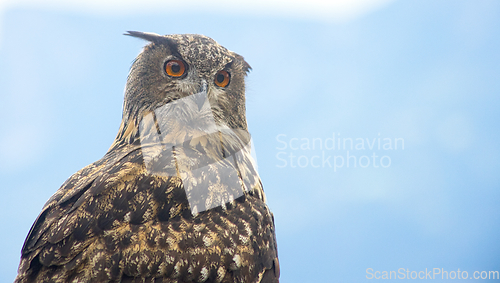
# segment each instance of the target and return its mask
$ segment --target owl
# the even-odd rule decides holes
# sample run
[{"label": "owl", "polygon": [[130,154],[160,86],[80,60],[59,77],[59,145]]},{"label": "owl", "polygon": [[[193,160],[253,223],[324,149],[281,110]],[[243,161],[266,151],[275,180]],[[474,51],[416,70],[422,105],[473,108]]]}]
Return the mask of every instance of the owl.
[{"label": "owl", "polygon": [[228,50],[209,37],[201,35],[162,35],[130,31],[125,34],[149,42],[132,64],[126,84],[122,121],[116,138],[103,158],[73,174],[46,203],[31,228],[22,248],[20,265],[14,282],[279,282],[279,266],[273,214],[269,210],[251,151],[251,138],[248,132],[245,111],[245,77],[251,68],[242,56]]}]

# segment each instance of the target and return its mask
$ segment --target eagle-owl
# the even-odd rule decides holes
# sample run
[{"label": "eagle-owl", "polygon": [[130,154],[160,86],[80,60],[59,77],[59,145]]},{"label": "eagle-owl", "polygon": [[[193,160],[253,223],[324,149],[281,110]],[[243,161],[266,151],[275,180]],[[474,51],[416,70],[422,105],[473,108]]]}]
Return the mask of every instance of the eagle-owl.
[{"label": "eagle-owl", "polygon": [[32,227],[24,243],[16,282],[279,282],[279,267],[273,215],[267,207],[261,182],[250,152],[250,143],[245,114],[245,77],[250,67],[243,57],[225,48],[210,38],[200,35],[162,35],[129,31],[126,35],[143,39],[149,42],[133,63],[126,84],[122,122],[115,140],[104,157],[72,175],[47,202]]}]

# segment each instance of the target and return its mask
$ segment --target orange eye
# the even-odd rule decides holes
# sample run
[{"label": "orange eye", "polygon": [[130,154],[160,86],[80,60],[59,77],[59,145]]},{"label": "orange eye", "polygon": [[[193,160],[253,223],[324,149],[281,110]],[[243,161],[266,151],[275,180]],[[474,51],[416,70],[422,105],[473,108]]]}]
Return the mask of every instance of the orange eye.
[{"label": "orange eye", "polygon": [[215,77],[215,84],[220,87],[225,87],[229,84],[230,80],[230,74],[226,71],[222,70],[217,73]]},{"label": "orange eye", "polygon": [[167,61],[165,65],[165,70],[167,74],[168,75],[172,77],[176,77],[176,78],[180,77],[185,74],[186,68],[186,67],[183,61],[179,60],[169,60],[171,61]]}]

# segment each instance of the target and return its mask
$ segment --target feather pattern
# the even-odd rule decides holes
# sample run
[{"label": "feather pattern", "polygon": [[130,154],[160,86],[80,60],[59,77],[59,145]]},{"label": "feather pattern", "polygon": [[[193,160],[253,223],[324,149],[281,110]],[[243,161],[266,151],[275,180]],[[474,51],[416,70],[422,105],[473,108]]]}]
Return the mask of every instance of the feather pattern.
[{"label": "feather pattern", "polygon": [[[250,137],[247,131],[244,104],[244,77],[250,68],[241,56],[226,49],[207,37],[196,35],[180,35],[162,36],[148,33],[128,32],[130,36],[142,38],[151,42],[134,62],[127,83],[122,123],[115,141],[103,158],[82,169],[69,178],[47,202],[32,227],[23,245],[20,265],[16,282],[278,282],[279,266],[273,216],[266,204],[262,185],[250,152]],[[181,80],[170,78],[163,73],[163,63],[170,58],[182,59],[188,66],[186,77]],[[231,73],[231,85],[224,89],[215,86],[212,79],[217,71],[223,69]]]}]

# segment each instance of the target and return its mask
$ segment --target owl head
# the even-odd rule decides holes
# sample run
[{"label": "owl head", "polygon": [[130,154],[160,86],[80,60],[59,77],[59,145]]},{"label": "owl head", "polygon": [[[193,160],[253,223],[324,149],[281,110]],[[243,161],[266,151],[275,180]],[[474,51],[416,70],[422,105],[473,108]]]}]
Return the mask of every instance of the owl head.
[{"label": "owl head", "polygon": [[137,57],[133,63],[127,81],[123,113],[122,130],[126,131],[131,122],[137,126],[144,115],[168,103],[200,92],[205,91],[212,107],[215,122],[219,125],[224,125],[230,128],[243,130],[247,129],[245,114],[245,85],[244,80],[247,73],[251,68],[242,56],[228,50],[209,37],[193,34],[171,35],[161,35],[143,32],[129,31],[126,35],[143,39],[150,42]]}]

